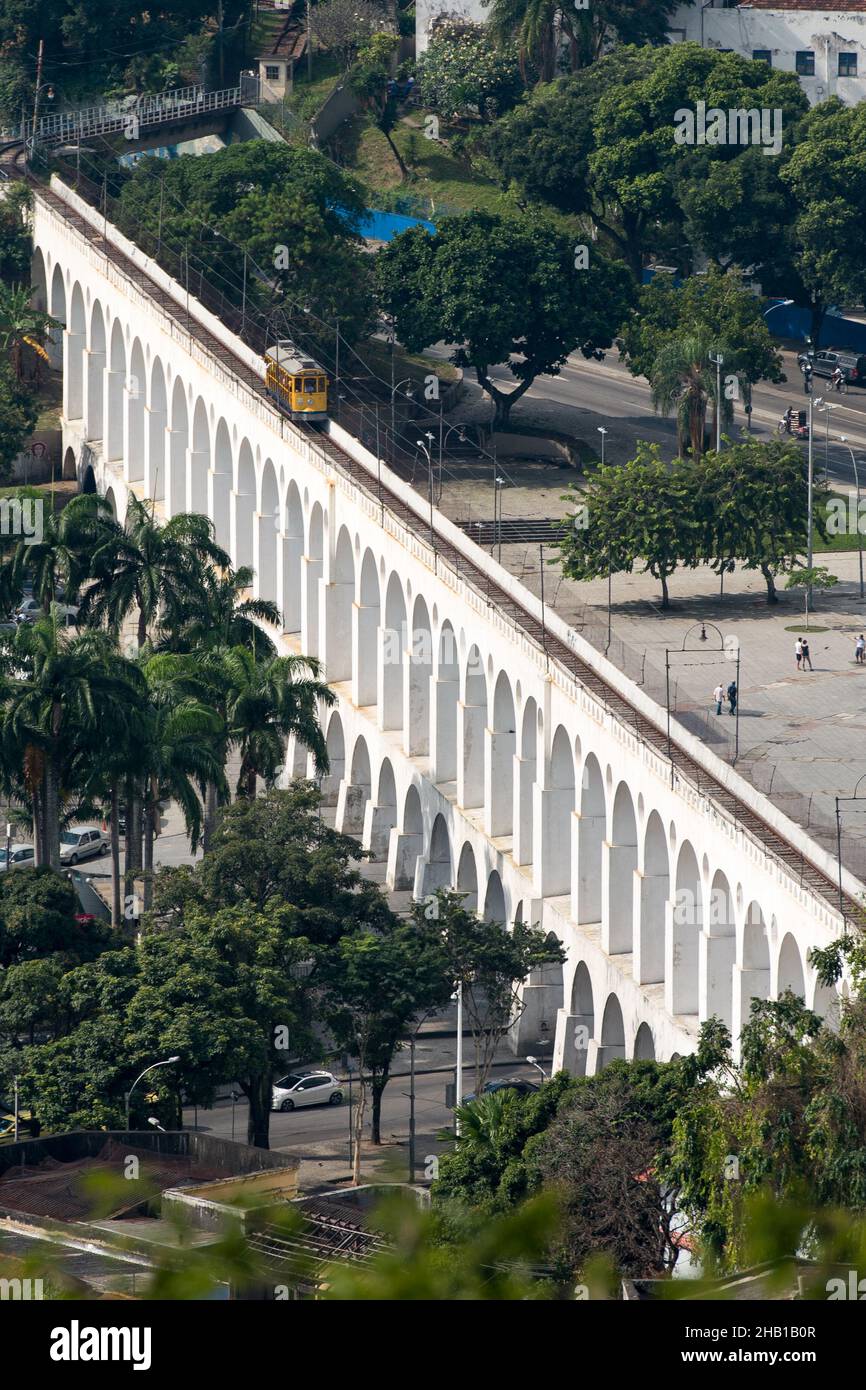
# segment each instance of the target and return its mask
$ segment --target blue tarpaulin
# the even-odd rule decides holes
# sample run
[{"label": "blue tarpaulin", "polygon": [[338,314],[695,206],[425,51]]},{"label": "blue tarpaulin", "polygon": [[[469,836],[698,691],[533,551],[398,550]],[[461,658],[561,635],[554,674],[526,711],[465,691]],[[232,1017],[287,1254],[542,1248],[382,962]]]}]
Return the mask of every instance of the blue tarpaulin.
[{"label": "blue tarpaulin", "polygon": [[366,209],[364,214],[353,225],[361,236],[367,239],[389,242],[401,233],[415,226],[422,226],[432,233],[436,231],[435,224],[426,219],[371,209]]}]

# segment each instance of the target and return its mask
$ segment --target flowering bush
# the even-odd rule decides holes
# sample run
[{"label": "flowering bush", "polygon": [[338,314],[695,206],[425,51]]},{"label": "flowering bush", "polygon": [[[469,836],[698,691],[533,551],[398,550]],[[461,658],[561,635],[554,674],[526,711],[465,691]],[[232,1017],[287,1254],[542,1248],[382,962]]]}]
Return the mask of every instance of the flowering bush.
[{"label": "flowering bush", "polygon": [[516,49],[512,47],[496,48],[486,27],[461,20],[446,19],[436,26],[427,49],[417,67],[423,102],[445,120],[464,119],[491,121],[514,105],[520,98],[523,88]]}]

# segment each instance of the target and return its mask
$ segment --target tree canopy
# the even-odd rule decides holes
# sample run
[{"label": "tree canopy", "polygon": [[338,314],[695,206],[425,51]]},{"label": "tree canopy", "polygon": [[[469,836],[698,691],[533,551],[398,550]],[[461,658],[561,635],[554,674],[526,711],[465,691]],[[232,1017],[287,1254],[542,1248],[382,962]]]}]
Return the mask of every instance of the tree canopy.
[{"label": "tree canopy", "polygon": [[[473,369],[480,385],[494,402],[496,423],[505,423],[514,405],[539,375],[556,375],[574,348],[608,347],[628,304],[629,288],[626,272],[595,251],[583,247],[578,255],[570,238],[537,215],[503,216],[474,212],[441,220],[434,235],[419,227],[403,233],[377,255],[377,269],[382,305],[396,318],[398,337],[413,352],[441,340],[457,344],[450,359],[457,365]],[[493,380],[490,369],[505,362],[517,385],[508,392]]]}]

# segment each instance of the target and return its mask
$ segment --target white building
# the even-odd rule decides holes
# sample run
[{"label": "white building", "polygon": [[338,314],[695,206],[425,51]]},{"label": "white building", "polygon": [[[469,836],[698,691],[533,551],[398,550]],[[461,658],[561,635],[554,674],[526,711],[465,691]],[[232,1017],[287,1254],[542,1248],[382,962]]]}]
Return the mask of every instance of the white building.
[{"label": "white building", "polygon": [[866,98],[866,0],[848,0],[839,8],[817,5],[814,0],[752,0],[747,4],[734,4],[729,0],[695,0],[695,5],[682,5],[672,16],[670,28],[671,41],[693,41],[718,51],[732,51],[751,59],[763,59],[779,70],[797,72],[811,104],[836,96],[850,105]]},{"label": "white building", "polygon": [[[866,0],[849,0],[840,8],[816,5],[815,0],[754,0],[744,5],[728,0],[697,0],[691,5],[683,4],[671,17],[670,36],[672,42],[692,41],[718,51],[733,51],[745,57],[764,60],[779,69],[798,73],[809,100],[814,104],[835,95],[850,105],[866,98]],[[484,23],[490,10],[481,0],[416,0],[416,50],[419,55],[426,49],[433,24],[439,19],[458,18]]]}]

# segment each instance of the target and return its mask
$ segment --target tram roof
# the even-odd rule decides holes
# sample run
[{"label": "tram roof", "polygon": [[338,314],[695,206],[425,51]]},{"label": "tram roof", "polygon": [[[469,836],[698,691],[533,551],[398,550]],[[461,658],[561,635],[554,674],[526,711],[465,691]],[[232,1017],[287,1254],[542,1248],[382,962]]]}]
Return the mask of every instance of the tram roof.
[{"label": "tram roof", "polygon": [[266,358],[290,373],[315,371],[322,374],[323,369],[317,362],[302,353],[291,340],[281,340],[266,351]]}]

